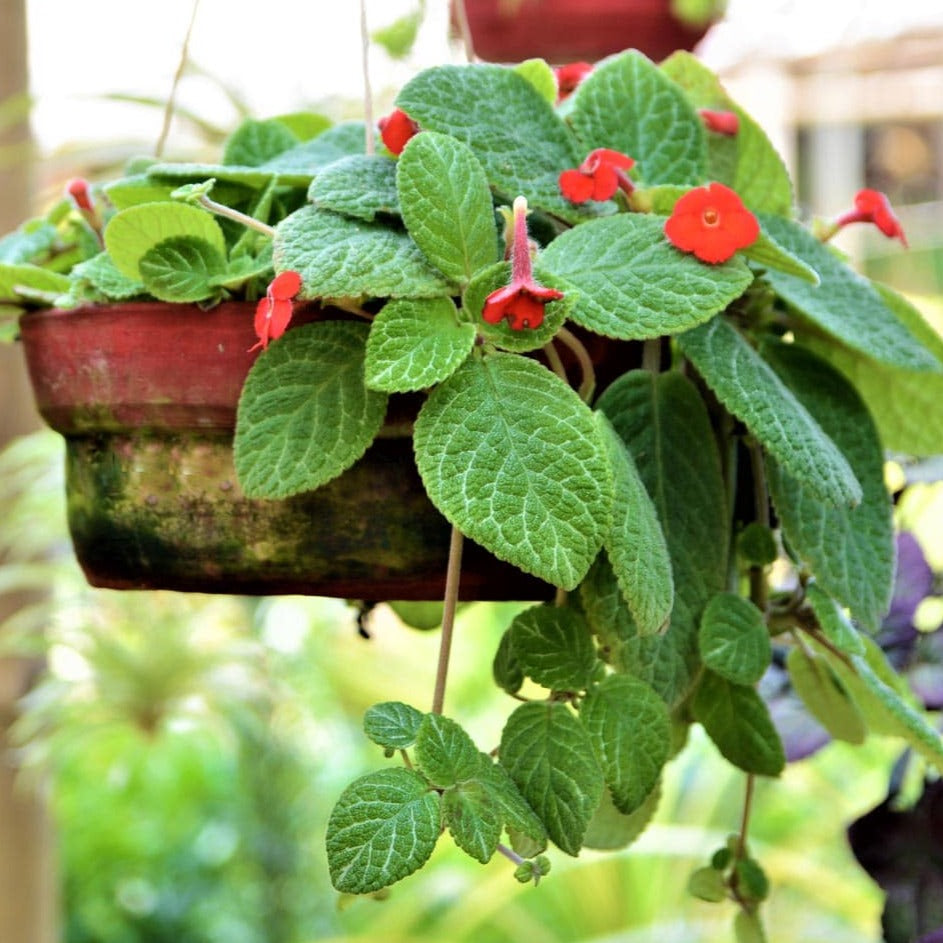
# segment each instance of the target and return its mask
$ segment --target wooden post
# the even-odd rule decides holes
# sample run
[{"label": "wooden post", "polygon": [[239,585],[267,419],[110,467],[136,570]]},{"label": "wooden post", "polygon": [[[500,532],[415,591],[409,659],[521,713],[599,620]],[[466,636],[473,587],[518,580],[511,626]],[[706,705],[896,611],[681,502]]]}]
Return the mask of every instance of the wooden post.
[{"label": "wooden post", "polygon": [[[54,943],[58,938],[58,894],[51,828],[42,796],[18,781],[15,756],[9,748],[9,729],[14,718],[16,701],[27,689],[38,666],[28,659],[0,659],[0,941],[14,943]],[[0,164],[0,233],[6,233],[30,213],[31,178],[29,152],[31,137],[27,116],[23,120],[0,127],[0,148],[22,149],[22,158]],[[0,448],[13,438],[39,427],[20,348],[6,345],[0,351]],[[28,90],[26,0],[0,0],[0,104],[22,95]],[[15,610],[22,600],[0,596],[0,619]]]}]

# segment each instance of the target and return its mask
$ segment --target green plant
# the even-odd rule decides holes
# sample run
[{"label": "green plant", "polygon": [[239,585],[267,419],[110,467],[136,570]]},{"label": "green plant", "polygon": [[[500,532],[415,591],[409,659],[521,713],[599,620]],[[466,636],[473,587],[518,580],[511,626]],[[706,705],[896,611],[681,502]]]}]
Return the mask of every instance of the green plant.
[{"label": "green plant", "polygon": [[[919,455],[943,451],[939,409],[901,419],[886,389],[920,400],[940,394],[943,343],[902,296],[855,273],[826,242],[841,225],[864,220],[903,240],[899,224],[880,194],[859,193],[857,209],[832,223],[799,221],[786,168],[763,133],[694,57],[679,53],[658,66],[631,50],[600,63],[561,101],[554,73],[545,63],[433,67],[407,83],[381,127],[386,151],[375,153],[372,128],[296,117],[246,123],[229,139],[220,165],[151,163],[94,194],[75,188],[76,213],[64,205],[1,244],[0,296],[10,302],[75,304],[143,297],[208,304],[235,294],[255,299],[259,355],[242,391],[234,447],[240,483],[249,496],[276,500],[320,487],[353,465],[382,430],[391,398],[423,394],[412,432],[417,465],[430,499],[453,526],[439,666],[430,712],[389,700],[367,711],[366,735],[401,764],[360,777],[341,794],[328,825],[327,852],[334,885],[347,893],[375,893],[423,866],[444,830],[479,862],[506,854],[520,881],[537,883],[549,870],[548,842],[574,856],[585,846],[624,846],[640,833],[657,805],[661,773],[698,722],[727,760],[747,776],[741,830],[692,878],[691,890],[704,899],[734,901],[739,939],[762,939],[759,909],[770,888],[747,840],[755,776],[777,777],[786,765],[783,745],[756,685],[771,663],[771,635],[792,648],[787,665],[808,708],[839,738],[860,742],[868,731],[902,737],[927,763],[943,768],[943,743],[871,638],[889,604],[895,569],[891,503],[883,481],[883,448]],[[494,655],[496,685],[516,702],[498,743],[484,753],[443,709],[462,548],[466,537],[547,583],[556,600],[516,615]],[[328,304],[324,321],[290,327],[295,298]],[[598,338],[622,341],[613,377],[589,353]]]}]

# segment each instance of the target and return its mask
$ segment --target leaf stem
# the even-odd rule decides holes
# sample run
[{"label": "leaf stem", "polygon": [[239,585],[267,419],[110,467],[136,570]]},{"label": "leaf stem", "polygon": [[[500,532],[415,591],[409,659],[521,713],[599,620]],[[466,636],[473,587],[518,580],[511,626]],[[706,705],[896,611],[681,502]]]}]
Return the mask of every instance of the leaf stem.
[{"label": "leaf stem", "polygon": [[642,368],[654,374],[658,374],[661,369],[661,338],[656,338],[647,340],[643,343]]},{"label": "leaf stem", "polygon": [[749,772],[747,776],[740,830],[737,845],[736,856],[739,860],[743,860],[746,856],[747,837],[755,790],[755,775]]},{"label": "leaf stem", "polygon": [[556,336],[576,357],[582,373],[582,380],[577,391],[581,399],[588,404],[591,400],[595,391],[596,382],[595,370],[591,359],[585,347],[579,339],[566,328],[561,327]]},{"label": "leaf stem", "polygon": [[460,530],[453,526],[451,534],[443,608],[443,616],[437,670],[431,712],[442,714],[453,634],[456,607],[458,599],[463,545],[463,536]]},{"label": "leaf stem", "polygon": [[518,866],[524,863],[525,859],[503,844],[499,843],[496,848],[497,851],[513,863]]},{"label": "leaf stem", "polygon": [[568,383],[569,381],[563,364],[554,344],[550,340],[542,349],[553,372],[563,380]]},{"label": "leaf stem", "polygon": [[215,214],[230,219],[247,227],[255,230],[269,237],[274,237],[276,230],[272,227],[248,215],[217,202],[202,194],[197,201],[202,207]]}]

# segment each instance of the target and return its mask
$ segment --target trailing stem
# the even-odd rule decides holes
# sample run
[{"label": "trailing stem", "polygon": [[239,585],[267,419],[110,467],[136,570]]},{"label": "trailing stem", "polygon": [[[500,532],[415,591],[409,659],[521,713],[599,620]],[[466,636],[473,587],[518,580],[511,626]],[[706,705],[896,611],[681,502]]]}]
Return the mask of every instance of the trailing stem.
[{"label": "trailing stem", "polygon": [[184,73],[189,57],[189,44],[196,19],[200,0],[194,0],[190,19],[181,49],[181,53],[177,69],[173,78],[170,92],[164,110],[162,127],[155,148],[155,157],[160,158],[163,154],[175,110],[177,90]]},{"label": "trailing stem", "polygon": [[363,80],[363,102],[365,129],[365,153],[372,156],[375,152],[375,133],[374,129],[372,91],[369,69],[369,48],[370,40],[367,20],[366,5],[366,0],[360,0],[360,16],[361,56]]},{"label": "trailing stem", "polygon": [[458,599],[464,537],[457,527],[452,527],[446,577],[445,593],[443,603],[443,616],[437,669],[431,713],[442,714],[453,633],[455,613]]},{"label": "trailing stem", "polygon": [[217,215],[225,217],[263,234],[270,238],[274,237],[276,229],[248,215],[226,206],[213,200],[205,194],[200,194],[198,201],[200,206]]},{"label": "trailing stem", "polygon": [[586,349],[580,340],[566,328],[560,328],[556,336],[575,356],[580,367],[582,376],[581,383],[577,390],[578,394],[584,402],[589,403],[594,395],[596,383],[595,370],[591,359]]}]

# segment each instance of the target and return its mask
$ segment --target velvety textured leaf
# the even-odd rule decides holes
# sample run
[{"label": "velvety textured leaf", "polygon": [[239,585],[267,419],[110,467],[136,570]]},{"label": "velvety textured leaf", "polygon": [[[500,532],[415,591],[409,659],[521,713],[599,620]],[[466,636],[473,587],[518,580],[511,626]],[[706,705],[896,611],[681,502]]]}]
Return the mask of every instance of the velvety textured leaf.
[{"label": "velvety textured leaf", "polygon": [[423,718],[416,736],[415,753],[418,768],[429,781],[440,788],[447,788],[474,778],[479,766],[479,751],[469,736],[458,723],[439,714],[428,714]]},{"label": "velvety textured leaf", "polygon": [[[118,270],[106,252],[102,252],[92,258],[73,267],[69,277],[79,288],[80,294],[84,297],[90,294],[98,295],[104,299],[117,301],[126,300],[145,293],[144,285],[140,280],[128,278]],[[4,276],[0,270],[0,280]],[[86,286],[90,287],[92,291],[88,291]]]},{"label": "velvety textured leaf", "polygon": [[610,58],[599,64],[589,76],[581,82],[573,96],[569,119],[585,147],[581,158],[593,148],[605,147],[627,154],[635,159],[638,178],[647,186],[664,183],[695,185],[702,182],[708,169],[705,134],[702,124],[683,91],[639,51],[630,51]]},{"label": "velvety textured leaf", "polygon": [[520,689],[524,681],[524,674],[520,663],[514,651],[510,629],[502,635],[492,663],[492,675],[496,684],[507,693],[514,694]]},{"label": "velvety textured leaf", "polygon": [[257,120],[249,119],[242,122],[227,140],[224,146],[222,158],[223,164],[258,167],[296,145],[299,139],[281,122],[273,119],[267,120]]},{"label": "velvety textured leaf", "polygon": [[656,507],[672,563],[675,593],[670,625],[665,636],[642,637],[632,619],[607,560],[597,561],[579,595],[591,626],[608,650],[613,665],[648,682],[673,707],[687,695],[701,665],[697,643],[698,620],[707,601],[726,586],[728,529],[725,492],[716,442],[704,404],[690,381],[675,371],[659,375],[640,370],[632,371],[610,385],[598,402],[598,407],[608,417],[631,453],[641,478]]},{"label": "velvety textured leaf", "polygon": [[146,290],[160,300],[179,303],[200,301],[215,294],[212,279],[225,271],[226,261],[223,255],[212,245],[201,238],[192,236],[177,236],[163,241],[149,248],[139,260],[138,269]]},{"label": "velvety textured leaf", "polygon": [[376,155],[354,154],[337,160],[323,168],[313,180],[308,190],[308,199],[319,208],[372,222],[378,214],[399,214],[399,204],[396,182],[396,162],[386,156]]},{"label": "velvety textured leaf", "polygon": [[588,734],[570,709],[565,704],[533,702],[519,706],[510,716],[503,731],[499,751],[500,761],[528,803],[543,822],[551,839],[567,854],[577,855],[587,826],[600,800],[603,789],[603,777]]},{"label": "velvety textured leaf", "polygon": [[709,178],[724,183],[736,191],[747,206],[754,210],[789,216],[793,210],[792,186],[785,164],[760,126],[729,97],[714,72],[688,52],[680,51],[673,54],[660,65],[661,70],[684,89],[694,107],[733,112],[738,117],[738,132],[731,136],[707,132],[706,136],[708,152]]},{"label": "velvety textured leaf", "polygon": [[[548,836],[543,823],[525,799],[505,768],[491,759],[487,754],[480,754],[481,764],[478,771],[478,781],[486,787],[488,798],[499,808],[501,818],[510,835],[526,839],[529,846],[527,857],[541,853],[546,849]],[[515,848],[519,848],[519,843],[515,843]]]},{"label": "velvety textured leaf", "polygon": [[470,148],[454,138],[433,131],[413,136],[398,159],[396,179],[403,219],[410,234],[432,264],[458,285],[466,285],[476,270],[497,261],[497,236],[491,194],[485,172]]},{"label": "velvety textured leaf", "polygon": [[806,652],[797,647],[789,652],[786,663],[792,685],[795,691],[810,712],[834,738],[857,744],[863,743],[867,735],[867,727],[858,708],[825,658],[812,652]]},{"label": "velvety textured leaf", "polygon": [[719,317],[678,339],[682,350],[727,409],[742,421],[765,449],[818,500],[837,505],[857,504],[862,498],[861,486],[847,460],[802,403],[735,328],[725,318]]},{"label": "velvety textured leaf", "polygon": [[[557,178],[563,170],[577,166],[582,159],[577,153],[574,137],[552,106],[529,81],[511,69],[495,65],[476,64],[465,66],[441,66],[420,73],[402,88],[395,103],[424,129],[451,135],[469,146],[485,170],[490,185],[509,201],[519,194],[525,194],[532,209],[539,208],[572,222],[593,213],[575,206],[561,195]],[[501,120],[495,120],[494,102],[501,102]]]},{"label": "velvety textured leaf", "polygon": [[741,250],[743,255],[766,270],[771,269],[794,276],[812,285],[819,285],[819,277],[813,268],[778,244],[773,238],[761,230],[759,237],[749,246]]},{"label": "velvety textured leaf", "polygon": [[122,210],[130,206],[142,203],[169,201],[174,188],[171,184],[160,184],[143,173],[119,179],[110,183],[103,185],[102,190],[116,210]]},{"label": "velvety textured leaf", "polygon": [[451,290],[443,276],[434,269],[408,235],[382,225],[346,217],[308,205],[288,216],[277,226],[274,247],[275,269],[297,271],[303,279],[303,298],[395,297],[433,297],[449,295]]},{"label": "velvety textured leaf", "polygon": [[503,827],[501,811],[490,795],[486,787],[476,780],[462,784],[446,791],[443,796],[443,806],[445,823],[457,846],[481,863],[487,863],[495,852]]},{"label": "velvety textured leaf", "polygon": [[906,370],[942,372],[943,365],[924,348],[888,307],[872,284],[847,266],[803,227],[796,223],[779,217],[763,214],[760,218],[763,228],[784,248],[810,265],[820,276],[820,285],[814,286],[794,276],[772,270],[766,276],[777,294],[792,307],[816,326],[852,348],[883,364]]},{"label": "velvety textured leaf", "polygon": [[587,828],[582,847],[597,850],[614,850],[624,848],[633,842],[645,829],[655,815],[661,795],[660,787],[656,786],[637,809],[628,815],[621,813],[616,807],[608,789],[604,790],[602,799]]},{"label": "velvety textured leaf", "polygon": [[617,809],[624,814],[630,814],[638,809],[656,786],[669,754],[671,739],[670,722],[666,704],[646,682],[624,675],[612,674],[591,690],[581,704],[580,719],[587,730],[600,759],[605,779]]},{"label": "velvety textured leaf", "polygon": [[815,491],[804,478],[800,481],[776,461],[769,461],[769,487],[783,530],[793,550],[811,566],[819,585],[864,624],[876,630],[890,603],[894,577],[894,549],[891,501],[884,483],[882,448],[869,414],[852,387],[823,361],[795,345],[771,344],[764,348],[764,355],[827,434],[845,454],[862,488],[863,498],[856,508],[827,506],[817,501]]},{"label": "velvety textured leaf", "polygon": [[[943,454],[943,411],[939,408],[943,398],[943,374],[897,369],[833,340],[810,337],[804,343],[838,369],[854,386],[864,401],[874,420],[885,448],[908,455],[923,456]],[[902,324],[938,359],[943,360],[943,340],[906,299],[884,286],[875,285],[881,298]]]},{"label": "velvety textured leaf", "polygon": [[262,165],[263,169],[277,174],[280,179],[299,182],[312,176],[338,159],[351,155],[365,153],[365,127],[363,121],[348,121],[336,124],[309,140],[302,142],[274,157]]},{"label": "velvety textured leaf", "polygon": [[657,513],[625,445],[603,413],[597,413],[602,435],[608,449],[610,464],[613,472],[614,496],[612,527],[604,545],[639,634],[648,635],[663,631],[667,628],[673,604],[674,590],[671,562]]},{"label": "velvety textured leaf", "polygon": [[597,662],[596,651],[589,629],[581,615],[571,608],[546,605],[539,605],[526,610],[516,616],[509,629],[509,644],[515,660],[525,675],[546,688],[563,691],[581,691],[589,687]]},{"label": "velvety textured leaf", "polygon": [[749,685],[758,682],[770,664],[772,652],[768,631],[762,613],[753,603],[736,594],[727,592],[713,597],[708,604],[701,619],[698,639],[701,656],[706,667],[735,684]]},{"label": "velvety textured leaf", "polygon": [[371,706],[365,713],[363,723],[364,731],[371,741],[385,748],[394,749],[406,749],[412,746],[415,741],[421,724],[425,715],[414,707],[401,702],[384,702]]},{"label": "velvety textured leaf", "polygon": [[214,218],[204,210],[184,203],[168,202],[140,204],[118,212],[110,220],[104,230],[105,247],[117,268],[127,277],[136,280],[142,279],[139,264],[146,252],[166,240],[178,237],[189,237],[201,239],[220,255],[226,257],[226,246],[222,230]]},{"label": "velvety textured leaf", "polygon": [[430,498],[443,515],[461,531],[500,558],[555,585],[572,590],[583,577],[598,552],[609,525],[611,506],[611,475],[593,415],[568,385],[537,363],[515,355],[500,353],[468,360],[429,396],[415,424],[414,441],[418,468]]},{"label": "velvety textured leaf", "polygon": [[513,66],[514,70],[531,84],[540,94],[545,99],[551,104],[555,104],[558,94],[558,83],[552,67],[543,58],[530,58]]},{"label": "velvety textured leaf", "polygon": [[314,489],[337,476],[356,462],[372,442],[385,419],[387,396],[364,387],[364,355],[368,326],[360,323],[328,321],[293,328],[267,348],[249,371],[239,402],[234,448],[234,462],[241,486],[249,497],[279,498]]},{"label": "velvety textured leaf", "polygon": [[579,292],[568,317],[587,329],[613,338],[644,339],[683,332],[710,319],[746,290],[754,278],[745,262],[737,257],[720,265],[706,265],[691,255],[680,252],[669,244],[663,232],[664,218],[643,214],[621,214],[585,223],[561,234],[541,253],[541,267],[565,285],[571,286]]},{"label": "velvety textured leaf", "polygon": [[836,647],[847,654],[865,655],[865,647],[861,637],[839,606],[826,592],[812,580],[806,586],[806,598],[817,619],[823,635]]},{"label": "velvety textured leaf", "polygon": [[694,718],[700,722],[711,739],[729,762],[747,772],[770,776],[778,776],[786,764],[783,747],[765,704],[753,688],[732,683],[710,671],[705,671],[700,680],[691,705]]},{"label": "velvety textured leaf", "polygon": [[340,892],[362,894],[377,891],[409,875],[422,866],[432,853],[440,832],[441,803],[439,794],[431,789],[420,775],[403,767],[378,771],[359,778],[344,790],[333,809],[327,825],[327,856],[332,884]]},{"label": "velvety textured leaf", "polygon": [[31,289],[40,292],[61,293],[69,290],[70,282],[67,276],[42,267],[29,264],[0,263],[0,301],[15,301],[20,297],[19,288]]},{"label": "velvety textured leaf", "polygon": [[373,320],[366,348],[365,376],[368,388],[390,392],[402,392],[427,389],[450,376],[470,354],[475,340],[474,325],[460,322],[454,303],[448,298],[404,299],[388,302]]}]

